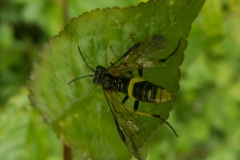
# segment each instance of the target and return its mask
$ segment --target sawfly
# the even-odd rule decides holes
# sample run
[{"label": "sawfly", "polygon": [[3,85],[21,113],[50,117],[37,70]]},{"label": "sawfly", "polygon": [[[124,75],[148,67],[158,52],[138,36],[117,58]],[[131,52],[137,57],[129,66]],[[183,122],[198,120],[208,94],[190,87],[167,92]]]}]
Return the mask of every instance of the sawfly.
[{"label": "sawfly", "polygon": [[[96,67],[96,70],[92,69],[86,61],[81,51],[79,45],[78,48],[80,55],[88,68],[95,73],[92,75],[88,75],[74,79],[68,83],[69,84],[76,80],[81,79],[87,77],[93,77],[93,84],[101,86],[103,90],[112,114],[116,125],[117,130],[122,140],[125,144],[133,156],[138,159],[146,159],[148,151],[143,141],[139,138],[138,133],[140,129],[137,118],[130,113],[128,108],[124,105],[126,101],[130,98],[134,99],[134,106],[132,110],[138,115],[154,117],[159,119],[168,125],[172,129],[176,136],[178,136],[176,132],[170,124],[166,121],[160,117],[160,115],[141,112],[138,110],[139,102],[156,103],[163,103],[167,101],[172,99],[172,95],[163,87],[152,83],[143,79],[143,68],[151,67],[155,64],[159,62],[165,62],[174,54],[178,47],[177,47],[175,51],[166,58],[161,59],[161,53],[165,50],[166,46],[166,38],[162,35],[154,35],[145,39],[131,47],[125,54],[108,68],[101,66],[100,65]],[[118,92],[125,94],[125,97],[120,101],[117,99],[116,94]],[[139,77],[133,77],[133,71],[138,71]]]}]

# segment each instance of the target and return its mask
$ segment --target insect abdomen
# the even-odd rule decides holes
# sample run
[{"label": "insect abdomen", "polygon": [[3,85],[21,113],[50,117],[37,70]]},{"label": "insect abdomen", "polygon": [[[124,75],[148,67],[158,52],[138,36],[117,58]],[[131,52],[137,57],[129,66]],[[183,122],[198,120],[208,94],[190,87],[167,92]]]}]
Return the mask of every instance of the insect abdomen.
[{"label": "insect abdomen", "polygon": [[160,86],[154,84],[141,78],[131,78],[131,79],[128,86],[128,96],[132,98],[143,102],[154,103],[158,103],[165,102],[171,99],[171,95],[167,90]]}]

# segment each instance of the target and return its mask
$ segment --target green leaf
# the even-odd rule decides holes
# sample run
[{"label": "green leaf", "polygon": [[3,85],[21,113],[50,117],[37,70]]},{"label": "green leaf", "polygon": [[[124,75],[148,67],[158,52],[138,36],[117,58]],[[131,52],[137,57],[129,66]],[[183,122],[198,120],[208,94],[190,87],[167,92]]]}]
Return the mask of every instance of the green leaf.
[{"label": "green leaf", "polygon": [[56,159],[60,159],[62,154],[61,147],[61,143],[57,139],[53,132],[50,129],[43,121],[35,109],[31,107],[28,98],[28,91],[26,87],[23,87],[19,90],[15,92],[17,93],[8,100],[5,105],[0,107],[0,159],[9,160],[15,159],[22,160],[29,160]]},{"label": "green leaf", "polygon": [[[158,1],[150,1],[146,3],[140,3],[137,7],[119,8],[106,8],[102,10],[97,9],[93,11],[85,13],[77,18],[72,19],[60,34],[52,38],[44,47],[40,55],[38,60],[35,64],[29,81],[30,97],[33,106],[37,108],[45,118],[52,126],[58,136],[70,146],[73,146],[78,148],[82,156],[97,159],[126,159],[130,158],[130,153],[122,141],[118,133],[112,116],[103,93],[102,88],[93,84],[91,79],[82,79],[68,86],[68,82],[74,78],[86,75],[91,73],[79,55],[77,47],[80,46],[82,52],[89,65],[93,67],[101,65],[107,68],[127,51],[132,46],[138,42],[152,35],[161,34],[165,36],[167,40],[167,46],[162,56],[164,58],[171,54],[177,47],[180,44],[178,49],[174,55],[167,63],[160,63],[152,68],[148,68],[143,71],[145,79],[164,87],[173,95],[175,96],[179,90],[180,68],[183,58],[183,53],[187,45],[186,39],[191,28],[191,24],[204,4],[204,0],[186,0],[178,1],[160,0]],[[162,119],[167,119],[175,98],[170,99],[172,100],[159,104],[154,104],[140,103],[140,110],[147,112],[161,115]],[[140,116],[139,120],[144,126],[139,135],[145,142],[149,136],[162,122],[158,119],[144,116]],[[127,103],[127,106],[132,108],[133,99]]]}]

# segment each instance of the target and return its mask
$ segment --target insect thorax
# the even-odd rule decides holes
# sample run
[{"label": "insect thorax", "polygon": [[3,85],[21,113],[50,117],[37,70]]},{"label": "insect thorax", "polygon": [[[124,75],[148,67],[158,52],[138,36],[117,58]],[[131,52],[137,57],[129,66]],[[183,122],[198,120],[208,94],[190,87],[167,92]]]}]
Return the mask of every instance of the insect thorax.
[{"label": "insect thorax", "polygon": [[127,78],[123,76],[119,76],[119,77],[111,75],[112,74],[107,73],[103,73],[101,77],[101,84],[104,90],[108,90],[117,91],[127,94],[127,89],[131,78]]},{"label": "insect thorax", "polygon": [[129,82],[131,78],[126,78],[124,75],[120,76],[114,76],[106,71],[108,70],[102,66],[97,66],[96,69],[93,80],[93,83],[97,85],[101,85],[105,91],[106,90],[118,91],[120,92],[127,93],[127,89]]}]

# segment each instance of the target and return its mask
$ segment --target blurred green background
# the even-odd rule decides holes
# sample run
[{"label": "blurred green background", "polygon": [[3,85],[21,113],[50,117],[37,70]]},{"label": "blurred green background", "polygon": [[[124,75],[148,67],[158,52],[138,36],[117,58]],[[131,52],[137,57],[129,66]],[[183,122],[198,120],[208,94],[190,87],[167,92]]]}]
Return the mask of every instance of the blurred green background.
[{"label": "blurred green background", "polygon": [[[165,125],[160,126],[157,131],[153,133],[148,142],[149,150],[149,154],[148,159],[152,160],[159,159],[170,160],[174,159],[183,160],[197,160],[206,159],[213,160],[215,159],[240,160],[240,55],[240,0],[207,0],[203,8],[198,17],[193,24],[188,40],[189,44],[185,54],[185,59],[181,67],[182,73],[182,77],[180,83],[181,87],[176,102],[168,120],[174,127],[180,136],[179,138],[175,138],[172,134],[170,129]],[[45,159],[49,160],[62,159],[62,145],[57,138],[49,126],[45,124],[43,120],[35,109],[31,107],[28,99],[27,82],[33,63],[42,47],[51,37],[59,33],[63,28],[69,19],[92,9],[117,6],[120,7],[125,7],[138,4],[139,0],[131,0],[127,1],[117,0],[93,0],[89,1],[63,0],[56,1],[50,0],[40,0],[36,1],[26,0],[10,0],[8,1],[0,1],[0,159],[11,160]]]}]

